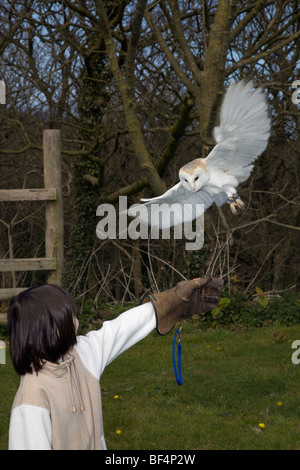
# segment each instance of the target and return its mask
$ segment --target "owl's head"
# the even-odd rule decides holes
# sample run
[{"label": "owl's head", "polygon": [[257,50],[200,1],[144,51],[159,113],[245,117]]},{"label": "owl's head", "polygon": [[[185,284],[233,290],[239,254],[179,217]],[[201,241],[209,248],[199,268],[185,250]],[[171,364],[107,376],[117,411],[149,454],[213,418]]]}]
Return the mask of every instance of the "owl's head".
[{"label": "owl's head", "polygon": [[198,158],[188,163],[182,167],[179,171],[179,177],[180,181],[184,188],[190,191],[194,192],[199,191],[202,187],[209,179],[209,172],[203,158]]}]

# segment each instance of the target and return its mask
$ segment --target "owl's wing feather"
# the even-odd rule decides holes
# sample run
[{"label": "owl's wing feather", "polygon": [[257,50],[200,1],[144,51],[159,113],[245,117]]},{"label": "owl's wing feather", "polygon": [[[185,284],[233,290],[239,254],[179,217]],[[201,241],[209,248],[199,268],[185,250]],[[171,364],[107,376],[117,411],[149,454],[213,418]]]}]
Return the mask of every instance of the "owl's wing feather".
[{"label": "owl's wing feather", "polygon": [[253,167],[251,164],[265,149],[267,145],[270,133],[270,119],[268,115],[268,108],[265,96],[263,92],[260,88],[253,90],[253,82],[246,83],[242,81],[235,84],[231,84],[227,91],[221,108],[220,119],[220,125],[214,129],[214,134],[217,144],[204,161],[210,169],[220,169],[236,176],[240,182],[245,181],[248,177]]},{"label": "owl's wing feather", "polygon": [[[206,190],[202,189],[196,192],[192,192],[185,189],[180,182],[179,182],[160,196],[149,199],[140,199],[144,204],[135,205],[128,209],[128,216],[138,216],[140,222],[153,227],[162,228],[166,228],[180,224],[190,222],[203,214],[205,210],[215,202],[215,196]],[[221,205],[220,195],[217,195],[216,204]]]}]

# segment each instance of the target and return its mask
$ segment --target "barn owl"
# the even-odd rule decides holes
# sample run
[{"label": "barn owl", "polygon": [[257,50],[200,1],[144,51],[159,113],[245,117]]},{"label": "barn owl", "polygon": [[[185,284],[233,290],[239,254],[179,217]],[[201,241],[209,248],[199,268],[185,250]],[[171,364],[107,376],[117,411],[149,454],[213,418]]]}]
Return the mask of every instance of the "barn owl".
[{"label": "barn owl", "polygon": [[[261,88],[254,89],[253,83],[241,81],[231,84],[227,90],[221,108],[219,126],[214,128],[213,133],[216,145],[206,158],[197,158],[181,167],[179,171],[179,182],[170,189],[160,196],[149,199],[140,199],[144,204],[135,207],[135,215],[137,209],[142,206],[148,209],[141,212],[144,223],[151,224],[150,212],[154,204],[159,204],[162,212],[162,220],[164,220],[164,212],[171,205],[176,208],[174,216],[169,225],[185,222],[190,222],[201,214],[194,209],[202,204],[202,213],[215,202],[218,207],[228,202],[233,213],[237,213],[244,208],[244,204],[237,192],[237,186],[248,179],[253,168],[253,163],[266,148],[270,133],[270,121],[266,99]],[[184,206],[188,209],[183,210]]]}]

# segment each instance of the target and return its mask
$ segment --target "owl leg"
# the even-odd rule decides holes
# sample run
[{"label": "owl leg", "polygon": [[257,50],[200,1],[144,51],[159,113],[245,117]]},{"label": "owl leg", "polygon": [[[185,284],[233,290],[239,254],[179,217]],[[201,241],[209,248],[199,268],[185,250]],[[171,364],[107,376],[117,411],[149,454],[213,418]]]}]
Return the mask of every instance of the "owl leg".
[{"label": "owl leg", "polygon": [[236,193],[231,196],[228,197],[227,202],[230,206],[231,211],[235,214],[237,214],[245,208],[245,205],[237,193]]}]

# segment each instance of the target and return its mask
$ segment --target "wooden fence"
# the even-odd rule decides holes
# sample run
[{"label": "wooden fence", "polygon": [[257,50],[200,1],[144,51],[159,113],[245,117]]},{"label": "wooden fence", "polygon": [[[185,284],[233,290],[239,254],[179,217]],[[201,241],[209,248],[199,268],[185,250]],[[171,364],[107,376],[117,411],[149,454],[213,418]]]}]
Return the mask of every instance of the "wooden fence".
[{"label": "wooden fence", "polygon": [[[46,270],[51,272],[46,282],[60,284],[63,266],[64,254],[64,241],[63,232],[64,228],[63,215],[62,183],[61,178],[61,154],[60,150],[61,140],[60,130],[45,130],[43,133],[43,152],[44,174],[44,188],[36,189],[0,189],[0,201],[46,201],[45,218],[45,258],[0,259],[0,272],[12,272]],[[0,288],[0,300],[7,300],[27,288],[14,286],[13,288]]]}]

